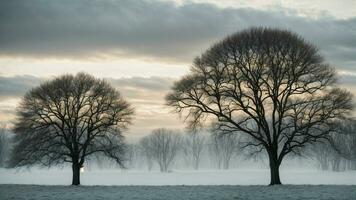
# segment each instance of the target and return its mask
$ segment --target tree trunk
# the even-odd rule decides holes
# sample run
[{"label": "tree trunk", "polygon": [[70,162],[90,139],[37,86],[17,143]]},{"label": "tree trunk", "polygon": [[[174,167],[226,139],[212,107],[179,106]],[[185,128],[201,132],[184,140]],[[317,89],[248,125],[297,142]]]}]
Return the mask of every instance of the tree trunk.
[{"label": "tree trunk", "polygon": [[73,162],[72,167],[73,176],[72,179],[72,185],[80,185],[80,165],[78,164],[74,164]]},{"label": "tree trunk", "polygon": [[272,153],[271,152],[269,156],[270,172],[271,177],[270,181],[270,185],[277,185],[281,184],[279,172],[279,169],[280,163],[278,163],[277,155]]}]

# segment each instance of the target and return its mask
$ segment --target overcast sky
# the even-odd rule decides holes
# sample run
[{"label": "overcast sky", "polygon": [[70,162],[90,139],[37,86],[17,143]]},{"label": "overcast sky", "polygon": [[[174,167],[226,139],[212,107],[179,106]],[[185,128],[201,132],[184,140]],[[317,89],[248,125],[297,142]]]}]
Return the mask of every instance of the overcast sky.
[{"label": "overcast sky", "polygon": [[108,79],[136,108],[136,118],[129,132],[134,135],[146,133],[157,127],[178,128],[184,127],[181,121],[164,106],[164,97],[174,80],[188,72],[191,61],[213,43],[234,32],[253,26],[278,27],[296,32],[319,47],[327,62],[336,68],[340,76],[340,83],[354,92],[356,83],[356,0],[303,0],[295,1],[251,0],[247,1],[231,0],[197,0],[193,1],[177,0],[153,1],[133,0],[64,0],[60,1],[46,0],[10,0],[0,0],[0,122],[13,122],[15,115],[15,108],[20,99],[29,88],[37,86],[42,81],[66,73],[73,73],[84,71],[96,76]]}]

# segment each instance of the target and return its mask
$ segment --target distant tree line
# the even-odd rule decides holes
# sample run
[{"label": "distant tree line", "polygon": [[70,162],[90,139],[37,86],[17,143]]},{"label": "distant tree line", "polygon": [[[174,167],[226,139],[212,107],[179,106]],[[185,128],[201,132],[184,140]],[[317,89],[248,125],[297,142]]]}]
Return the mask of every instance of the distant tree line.
[{"label": "distant tree line", "polygon": [[6,167],[7,165],[8,160],[10,159],[11,143],[11,139],[12,135],[10,130],[7,128],[5,124],[4,124],[0,126],[0,168],[2,167]]},{"label": "distant tree line", "polygon": [[[149,171],[157,169],[163,172],[167,172],[177,169],[190,169],[199,170],[202,165],[206,168],[212,168],[224,170],[238,167],[247,160],[251,162],[263,162],[266,158],[265,154],[256,154],[256,149],[248,149],[244,148],[246,141],[235,134],[222,135],[212,132],[192,132],[188,131],[184,133],[163,128],[155,130],[151,133],[137,141],[128,142],[126,147],[125,165],[127,169],[139,169],[141,170],[145,168]],[[318,143],[307,147],[303,153],[305,156],[305,162],[311,161],[315,163],[315,167],[321,170],[341,171],[348,170],[356,170],[356,122],[348,121],[344,126],[342,134],[333,134],[333,143],[325,142]],[[11,130],[6,129],[3,125],[0,129],[0,167],[6,167],[10,156],[12,144],[12,135]],[[110,167],[113,163],[108,159],[99,156],[93,158],[86,166],[95,165],[100,168]],[[291,160],[296,156],[290,156]]]},{"label": "distant tree line", "polygon": [[310,147],[306,149],[306,154],[317,161],[317,165],[319,169],[324,170],[342,171],[347,170],[356,170],[356,121],[352,120],[345,120],[337,126],[337,133],[331,133],[330,142],[319,143]]},{"label": "distant tree line", "polygon": [[[245,139],[235,134],[226,134],[222,135],[214,132],[189,132],[180,134],[174,131],[166,129],[157,129],[137,142],[129,144],[128,155],[130,155],[128,161],[130,167],[135,168],[139,166],[145,165],[150,172],[156,165],[163,173],[173,169],[180,169],[185,168],[198,170],[202,162],[207,168],[226,169],[231,168],[231,161],[235,161],[237,166],[243,163],[236,163],[237,157],[242,162],[249,160],[252,162],[262,162],[267,158],[265,153],[260,152],[256,153],[256,149],[252,148],[247,149],[244,145],[248,144]],[[339,125],[339,134],[331,134],[331,141],[319,142],[313,145],[309,145],[301,154],[305,155],[305,162],[314,162],[317,169],[324,170],[340,171],[349,170],[356,170],[356,123],[352,120]],[[291,155],[289,159],[299,158],[299,155]],[[140,163],[138,166],[133,163]]]},{"label": "distant tree line", "polygon": [[235,135],[221,135],[213,133],[192,132],[190,131],[183,133],[176,131],[163,128],[152,130],[152,133],[142,138],[138,141],[134,143],[128,144],[129,148],[127,153],[128,157],[128,166],[133,168],[138,166],[146,165],[149,172],[156,165],[161,172],[168,172],[174,169],[179,169],[181,168],[199,170],[202,161],[205,161],[205,168],[206,166],[206,158],[213,168],[214,167],[218,169],[229,169],[231,166],[231,161],[238,156],[241,152],[238,139]]}]

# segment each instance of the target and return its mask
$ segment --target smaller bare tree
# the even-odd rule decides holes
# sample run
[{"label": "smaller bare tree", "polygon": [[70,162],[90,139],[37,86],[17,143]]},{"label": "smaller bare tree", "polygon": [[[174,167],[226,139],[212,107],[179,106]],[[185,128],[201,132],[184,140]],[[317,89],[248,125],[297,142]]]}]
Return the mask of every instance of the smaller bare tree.
[{"label": "smaller bare tree", "polygon": [[230,162],[232,158],[237,152],[239,148],[239,135],[235,134],[224,134],[213,133],[211,136],[210,151],[216,164],[219,170],[220,169],[229,169],[230,165]]},{"label": "smaller bare tree", "polygon": [[130,105],[121,95],[118,90],[111,86],[107,81],[99,79],[84,73],[79,73],[76,75],[64,75],[43,83],[39,86],[30,90],[24,97],[19,105],[17,114],[18,118],[14,126],[14,138],[15,144],[9,164],[10,167],[17,167],[39,165],[50,167],[56,165],[71,164],[73,173],[72,180],[72,185],[80,185],[80,168],[88,161],[94,158],[95,155],[106,156],[121,166],[123,166],[125,149],[124,137],[122,133],[130,123],[133,113],[133,109]]},{"label": "smaller bare tree", "polygon": [[9,149],[9,136],[7,132],[6,125],[1,125],[0,128],[0,167],[5,167],[6,161],[8,157]]},{"label": "smaller bare tree", "polygon": [[171,130],[161,128],[153,130],[151,134],[141,139],[141,146],[143,146],[147,152],[146,157],[155,161],[158,163],[161,172],[167,172],[174,160],[179,150],[181,142],[181,136],[177,133]]},{"label": "smaller bare tree", "polygon": [[356,146],[356,125],[355,121],[351,120],[346,120],[334,124],[334,131],[329,134],[329,142],[320,142],[313,146],[309,147],[309,153],[310,157],[316,160],[318,165],[319,169],[324,170],[328,170],[339,171],[351,168],[349,163],[355,160],[355,155],[356,151],[354,150]]},{"label": "smaller bare tree", "polygon": [[327,170],[329,169],[330,157],[331,156],[329,156],[332,150],[330,145],[326,143],[319,143],[310,147],[310,153],[309,157],[310,157],[316,161],[317,165],[318,168],[322,170]]},{"label": "smaller bare tree", "polygon": [[140,145],[136,143],[129,143],[131,144],[127,144],[127,151],[126,155],[127,165],[129,168],[134,168],[137,164],[137,163],[139,156],[140,152]]},{"label": "smaller bare tree", "polygon": [[345,147],[346,149],[346,159],[349,160],[349,168],[352,170],[356,170],[356,126],[354,126],[353,130],[352,128],[352,133],[354,133],[347,136],[349,142],[348,143]]},{"label": "smaller bare tree", "polygon": [[332,163],[333,170],[334,169],[339,170],[340,166],[340,160],[345,159],[349,161],[349,168],[354,169],[356,169],[356,121],[351,119],[352,120],[345,120],[341,123],[340,123],[338,128],[335,130],[338,130],[339,134],[333,134],[332,137],[332,143],[338,158]]},{"label": "smaller bare tree", "polygon": [[189,132],[184,136],[183,143],[183,152],[185,157],[188,161],[189,162],[193,164],[195,170],[198,170],[201,159],[201,155],[203,151],[205,142],[205,137],[200,133],[196,131],[191,131],[193,132]]},{"label": "smaller bare tree", "polygon": [[142,138],[139,143],[140,145],[140,149],[141,153],[145,159],[147,166],[149,171],[151,171],[153,166],[153,152],[152,147],[150,143],[150,139],[147,135],[146,137]]}]

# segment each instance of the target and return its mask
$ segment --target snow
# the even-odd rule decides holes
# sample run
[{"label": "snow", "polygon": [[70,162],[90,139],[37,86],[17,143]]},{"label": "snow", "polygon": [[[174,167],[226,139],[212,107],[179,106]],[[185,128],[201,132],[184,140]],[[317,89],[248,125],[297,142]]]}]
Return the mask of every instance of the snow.
[{"label": "snow", "polygon": [[[84,185],[170,185],[267,185],[269,182],[269,169],[242,169],[220,170],[175,170],[169,173],[163,173],[156,171],[151,172],[144,170],[96,169],[89,170],[87,168],[81,175],[81,184]],[[71,172],[70,168],[65,168],[61,169],[24,169],[20,170],[8,169],[0,169],[0,184],[25,184],[48,185],[69,185],[71,182]],[[285,184],[297,184],[320,185],[356,185],[356,171],[350,171],[336,172],[307,169],[302,169],[288,170],[281,170],[281,181]]]},{"label": "snow", "polygon": [[273,200],[286,199],[290,200],[303,199],[313,200],[320,199],[328,199],[349,200],[356,199],[356,191],[354,186],[348,186],[326,185],[322,186],[298,185],[266,186],[49,186],[27,185],[0,185],[0,199],[4,200],[9,199],[14,199],[18,200],[25,199],[34,199],[38,200],[47,199],[58,199],[62,200],[71,199],[85,199],[87,200],[102,199],[108,200],[113,199],[120,199],[131,200],[136,199],[175,200],[182,199],[189,200],[202,199],[207,200],[226,199],[237,200],[241,199],[246,200]]},{"label": "snow", "polygon": [[286,185],[276,186],[267,186],[269,179],[269,169],[242,169],[220,170],[175,170],[169,173],[161,173],[157,171],[109,169],[86,169],[81,175],[82,186],[69,186],[71,182],[71,172],[69,167],[60,169],[24,169],[20,170],[8,169],[0,169],[0,200],[13,199],[19,200],[24,199],[65,199],[123,199],[127,200],[136,199],[192,199],[202,199],[206,200],[221,199],[267,200],[272,199],[343,199],[347,200],[356,199],[356,171],[332,172],[307,169],[281,170],[281,180]]}]

